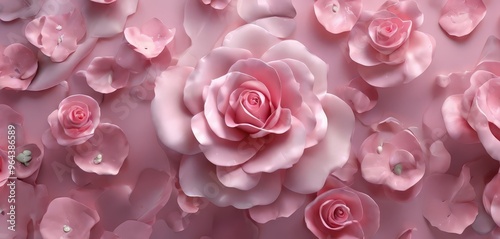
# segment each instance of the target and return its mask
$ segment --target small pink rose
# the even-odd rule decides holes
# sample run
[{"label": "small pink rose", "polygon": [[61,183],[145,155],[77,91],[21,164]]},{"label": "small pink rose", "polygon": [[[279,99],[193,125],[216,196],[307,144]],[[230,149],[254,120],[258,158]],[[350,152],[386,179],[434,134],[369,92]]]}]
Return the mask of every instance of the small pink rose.
[{"label": "small pink rose", "polygon": [[338,180],[332,177],[328,179],[327,183],[314,200],[305,207],[305,221],[308,228],[314,235],[320,239],[335,238],[369,238],[375,234],[379,228],[380,212],[379,207],[371,197],[363,193],[354,190],[338,182],[331,183]]},{"label": "small pink rose", "polygon": [[326,30],[334,34],[350,31],[357,21],[360,15],[362,7],[362,0],[317,0],[314,4],[314,10],[317,18],[320,23],[324,26]]},{"label": "small pink rose", "polygon": [[100,108],[98,103],[92,98],[88,96],[79,94],[77,95],[73,95],[66,98],[59,104],[59,108],[51,113],[48,117],[50,128],[52,135],[61,146],[68,146],[81,144],[93,136],[95,130],[99,124],[100,120]]},{"label": "small pink rose", "polygon": [[349,46],[349,54],[352,60],[358,64],[358,70],[363,79],[373,86],[380,87],[389,87],[409,82],[419,76],[427,69],[431,62],[435,45],[434,37],[416,30],[423,23],[423,16],[415,1],[411,0],[397,0],[395,1],[387,1],[376,13],[363,13],[359,20],[350,32],[348,44]]},{"label": "small pink rose", "polygon": [[26,90],[35,76],[38,68],[38,60],[36,56],[30,49],[23,45],[19,43],[15,43],[4,48],[0,45],[0,51],[3,53],[0,56],[0,89],[7,88],[17,90]]},{"label": "small pink rose", "polygon": [[40,49],[46,56],[50,57],[53,62],[61,62],[67,59],[72,53],[76,51],[79,42],[82,40],[86,33],[86,25],[82,13],[77,8],[67,13],[61,15],[47,16],[41,16],[28,23],[25,29],[25,34],[29,42]]},{"label": "small pink rose", "polygon": [[124,36],[128,43],[135,47],[134,50],[140,53],[149,59],[157,57],[164,50],[166,45],[171,42],[173,38],[175,33],[175,29],[168,29],[158,18],[153,18],[142,25],[140,28],[136,27],[129,27],[124,30]]}]

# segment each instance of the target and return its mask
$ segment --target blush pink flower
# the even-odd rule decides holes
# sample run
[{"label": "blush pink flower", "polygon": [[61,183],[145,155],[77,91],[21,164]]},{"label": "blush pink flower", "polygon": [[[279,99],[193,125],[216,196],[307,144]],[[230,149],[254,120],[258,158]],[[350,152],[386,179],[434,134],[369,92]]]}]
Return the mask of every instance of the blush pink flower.
[{"label": "blush pink flower", "polygon": [[5,47],[0,46],[0,51],[2,54],[0,57],[0,89],[7,88],[17,90],[26,90],[35,76],[38,68],[38,60],[34,53],[30,49],[23,45],[19,43],[15,43]]},{"label": "blush pink flower", "polygon": [[[152,103],[153,117],[160,140],[167,146],[185,155],[180,164],[179,183],[185,194],[192,197],[204,197],[219,206],[232,206],[242,209],[254,208],[263,212],[256,206],[280,207],[284,202],[298,206],[279,213],[289,214],[297,209],[304,194],[314,193],[322,187],[327,177],[334,169],[342,167],[349,157],[350,140],[354,122],[353,113],[345,102],[326,92],[326,64],[307,50],[301,43],[292,40],[282,41],[259,26],[248,24],[226,35],[223,46],[215,49],[201,60],[196,68],[176,67],[165,72],[157,79],[154,99]],[[252,217],[261,221],[271,220],[259,213],[251,213]],[[209,183],[217,193],[212,193],[204,188]]]},{"label": "blush pink flower", "polygon": [[157,57],[164,49],[167,44],[172,41],[175,34],[175,29],[168,29],[158,18],[153,18],[142,25],[141,28],[135,27],[129,27],[124,30],[124,36],[128,43],[135,47],[134,50],[140,53],[149,59]]},{"label": "blush pink flower", "polygon": [[[435,141],[428,150],[419,137],[419,130],[415,128],[405,129],[395,118],[388,118],[374,127],[375,132],[371,135],[362,143],[358,159],[359,159],[361,166],[362,177],[370,183],[384,185],[389,193],[400,199],[407,199],[412,198],[420,192],[421,186],[421,181],[425,173],[429,161],[449,161],[451,157],[442,144]],[[450,164],[438,165],[436,171],[446,171]]]},{"label": "blush pink flower", "polygon": [[40,10],[43,4],[44,0],[28,0],[18,1],[4,0],[0,0],[0,6],[2,6],[0,9],[0,20],[8,22],[8,21],[12,21],[20,18],[23,19],[31,17],[36,15]]},{"label": "blush pink flower", "polygon": [[99,124],[100,120],[100,108],[98,103],[91,97],[84,95],[77,94],[68,97],[61,101],[59,108],[51,113],[48,117],[48,122],[50,126],[50,132],[60,145],[65,146],[77,145],[83,143],[93,136],[95,130]]},{"label": "blush pink flower", "polygon": [[463,94],[450,95],[444,102],[442,108],[442,113],[447,131],[451,137],[468,143],[480,141],[490,156],[496,160],[500,160],[500,102],[497,95],[500,94],[500,72],[497,71],[500,64],[500,60],[495,58],[500,44],[500,40],[490,36],[483,51],[483,58],[474,71],[469,73],[464,74],[465,80],[469,79],[470,84]]},{"label": "blush pink flower", "polygon": [[53,62],[61,62],[67,59],[77,49],[79,40],[82,40],[86,33],[86,25],[82,13],[77,9],[75,9],[65,14],[50,16],[42,16],[28,23],[25,29],[25,34],[29,42],[40,49],[46,56],[50,57]]},{"label": "blush pink flower", "polygon": [[441,16],[439,22],[440,26],[450,35],[460,37],[470,34],[473,31],[486,15],[486,7],[482,0],[448,0],[444,6],[441,11]]},{"label": "blush pink flower", "polygon": [[377,87],[389,87],[409,82],[423,73],[431,63],[435,46],[435,41],[433,37],[429,35],[416,30],[423,22],[423,15],[419,9],[416,2],[412,0],[397,0],[395,1],[387,1],[376,13],[363,13],[358,21],[351,31],[348,42],[349,48],[349,54],[352,60],[358,64],[358,70],[361,76],[370,84]]},{"label": "blush pink flower", "polygon": [[67,197],[63,197],[52,200],[47,209],[47,210],[40,223],[40,229],[41,233],[44,238],[69,238],[82,239],[89,238],[91,229],[100,219],[98,213],[94,210],[79,202]]},{"label": "blush pink flower", "polygon": [[316,0],[314,4],[314,10],[317,18],[320,23],[324,26],[326,30],[334,34],[350,31],[353,27],[357,21],[361,13],[362,5],[362,0]]},{"label": "blush pink flower", "polygon": [[497,226],[500,226],[500,211],[499,213],[500,205],[500,174],[496,174],[494,178],[487,184],[484,190],[482,198],[484,207],[487,213],[490,215]]},{"label": "blush pink flower", "polygon": [[230,4],[231,0],[201,0],[204,4],[209,5],[213,8],[219,10],[221,10],[225,8]]},{"label": "blush pink flower", "polygon": [[314,235],[320,239],[335,238],[341,239],[354,238],[360,239],[369,238],[377,232],[380,224],[380,211],[378,206],[372,198],[364,193],[358,192],[344,185],[332,176],[327,181],[325,187],[320,191],[315,199],[305,207],[305,220],[307,227]]}]

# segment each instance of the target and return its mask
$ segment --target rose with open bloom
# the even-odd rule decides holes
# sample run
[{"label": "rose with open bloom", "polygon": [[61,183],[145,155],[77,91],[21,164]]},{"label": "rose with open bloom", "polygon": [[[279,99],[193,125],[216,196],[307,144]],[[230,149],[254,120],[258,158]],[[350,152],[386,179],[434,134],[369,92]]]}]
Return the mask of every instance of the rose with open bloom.
[{"label": "rose with open bloom", "polygon": [[77,145],[83,143],[93,136],[95,130],[99,124],[100,120],[100,108],[98,103],[92,98],[86,95],[77,94],[68,97],[62,100],[58,109],[52,112],[48,117],[48,121],[52,135],[56,139],[58,144],[65,146]]},{"label": "rose with open bloom", "polygon": [[[348,105],[337,97],[326,93],[326,64],[307,50],[301,43],[291,40],[281,41],[261,27],[250,24],[237,29],[226,36],[222,47],[217,48],[200,60],[196,68],[177,67],[165,72],[157,79],[154,99],[152,103],[153,117],[160,140],[169,147],[185,155],[180,164],[179,183],[186,195],[193,197],[205,197],[218,206],[232,205],[238,208],[255,208],[259,206],[280,207],[281,203],[290,204],[292,199],[295,208],[279,211],[288,215],[299,207],[304,195],[316,192],[322,187],[328,175],[335,169],[344,165],[349,156],[350,142],[354,121],[353,114]],[[263,222],[279,215],[265,215],[266,209],[250,212],[255,221]]]},{"label": "rose with open bloom", "polygon": [[360,239],[369,238],[377,232],[380,224],[380,209],[374,200],[370,196],[354,190],[344,185],[337,178],[329,177],[324,187],[318,194],[316,198],[305,208],[305,221],[308,228],[314,235],[320,239],[334,238],[337,239]]},{"label": "rose with open bloom", "polygon": [[487,42],[483,51],[483,58],[474,71],[463,75],[465,80],[469,79],[470,84],[463,94],[450,95],[443,104],[442,108],[442,112],[446,128],[450,136],[455,139],[459,139],[464,142],[472,143],[480,141],[490,156],[500,161],[500,101],[498,96],[500,93],[500,73],[498,70],[500,66],[500,61],[496,59],[499,53],[500,40],[494,37],[490,37]]},{"label": "rose with open bloom", "polygon": [[358,64],[358,70],[361,76],[370,84],[377,87],[388,87],[411,81],[423,73],[431,63],[435,42],[432,36],[416,30],[423,22],[423,14],[419,9],[416,2],[412,0],[391,0],[382,5],[378,12],[372,13],[364,12],[358,21],[351,31],[348,42],[349,48],[349,54],[352,60]]}]

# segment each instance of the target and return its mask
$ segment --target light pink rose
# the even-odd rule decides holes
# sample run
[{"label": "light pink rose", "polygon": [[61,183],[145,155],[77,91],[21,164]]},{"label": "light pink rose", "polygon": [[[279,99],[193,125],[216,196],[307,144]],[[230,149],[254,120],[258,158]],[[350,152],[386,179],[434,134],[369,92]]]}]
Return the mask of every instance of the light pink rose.
[{"label": "light pink rose", "polygon": [[0,0],[0,20],[5,21],[12,21],[19,18],[25,19],[36,15],[40,10],[45,0],[28,0],[18,1],[4,0]]},{"label": "light pink rose", "polygon": [[[415,197],[420,191],[421,187],[421,181],[426,171],[427,165],[432,161],[436,161],[431,168],[431,170],[440,172],[448,170],[449,162],[451,157],[440,141],[436,141],[428,148],[421,139],[420,132],[417,128],[404,128],[399,121],[393,118],[388,118],[375,126],[374,127],[375,133],[369,136],[362,144],[358,158],[360,162],[362,175],[364,179],[371,183],[376,184],[384,185],[387,193],[395,198],[404,200]],[[437,163],[444,161],[441,165]]]},{"label": "light pink rose", "polygon": [[500,211],[499,213],[500,205],[500,174],[496,174],[494,178],[487,184],[484,190],[482,199],[484,207],[487,213],[490,214],[493,220],[496,224],[496,225],[500,227]]},{"label": "light pink rose", "polygon": [[369,238],[377,232],[380,224],[380,211],[378,206],[372,198],[364,193],[358,192],[344,185],[333,177],[329,177],[325,186],[318,194],[314,200],[305,207],[305,221],[308,228],[314,235],[320,239],[325,239],[329,238],[342,239],[355,238],[360,239]]},{"label": "light pink rose", "polygon": [[[193,197],[205,197],[218,206],[232,205],[242,209],[253,208],[263,213],[257,206],[279,207],[283,203],[290,203],[289,198],[297,208],[288,209],[292,212],[299,207],[304,194],[314,193],[322,187],[327,177],[334,169],[342,167],[349,157],[350,140],[354,121],[352,112],[345,102],[326,92],[326,64],[308,51],[301,43],[292,40],[281,41],[261,27],[249,24],[237,29],[226,36],[222,47],[217,48],[200,60],[196,68],[176,67],[164,72],[157,80],[155,92],[156,96],[152,103],[153,117],[160,140],[167,146],[185,155],[180,164],[179,175],[180,186],[186,195]],[[260,222],[270,220],[267,215],[251,212],[252,217]],[[204,188],[207,184],[212,185],[218,193],[212,193]],[[284,214],[291,214],[290,211],[280,211]]]},{"label": "light pink rose", "polygon": [[334,34],[350,31],[357,21],[361,13],[362,5],[362,0],[316,0],[314,4],[314,10],[317,18],[320,23],[324,26],[326,30]]},{"label": "light pink rose", "polygon": [[433,37],[429,35],[416,30],[423,22],[423,15],[419,9],[416,2],[412,0],[398,0],[394,1],[387,1],[376,13],[363,13],[358,21],[351,31],[348,42],[349,46],[349,54],[352,60],[358,64],[358,70],[361,76],[370,84],[377,87],[389,87],[409,82],[423,73],[431,63],[435,44]]},{"label": "light pink rose", "polygon": [[0,52],[2,52],[2,55],[0,55],[0,89],[7,88],[17,90],[26,90],[35,76],[38,68],[38,60],[36,56],[30,49],[23,45],[19,43],[15,43],[5,47],[0,46]]},{"label": "light pink rose", "polygon": [[82,40],[86,33],[86,25],[82,13],[77,9],[75,9],[65,14],[50,16],[42,16],[28,23],[25,29],[25,34],[29,42],[40,49],[46,56],[50,57],[53,62],[61,62],[67,59],[72,53],[76,51],[79,42]]},{"label": "light pink rose", "polygon": [[99,124],[100,120],[100,108],[98,103],[91,97],[84,95],[77,94],[68,97],[61,101],[59,108],[51,113],[48,117],[48,121],[52,135],[60,145],[65,146],[77,145],[83,143],[93,136],[95,130]]},{"label": "light pink rose", "polygon": [[[490,36],[483,51],[483,58],[474,71],[463,75],[464,78],[470,80],[470,84],[463,94],[450,95],[443,103],[442,110],[445,125],[448,132],[451,137],[468,143],[472,143],[480,141],[490,156],[496,160],[500,160],[500,101],[497,100],[500,93],[500,71],[498,71],[500,64],[500,59],[494,58],[498,53],[498,49],[500,45],[500,40]],[[489,54],[484,57],[484,53]]]}]

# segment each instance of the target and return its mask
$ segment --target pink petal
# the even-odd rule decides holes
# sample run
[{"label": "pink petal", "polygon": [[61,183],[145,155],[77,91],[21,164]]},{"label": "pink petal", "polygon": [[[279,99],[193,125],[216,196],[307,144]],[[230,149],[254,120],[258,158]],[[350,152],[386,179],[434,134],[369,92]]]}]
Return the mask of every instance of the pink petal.
[{"label": "pink petal", "polygon": [[426,185],[423,189],[424,200],[423,215],[431,224],[442,231],[450,233],[461,234],[467,227],[473,223],[478,213],[478,208],[474,200],[476,195],[474,189],[470,183],[470,171],[468,167],[464,166],[458,178],[447,174],[435,174],[430,176],[427,180]]},{"label": "pink petal", "polygon": [[86,0],[87,4],[82,7],[88,28],[88,35],[96,38],[103,37],[105,38],[114,36],[117,34],[122,33],[125,27],[125,23],[128,17],[136,12],[138,4],[138,0],[116,1],[112,4],[97,4]]},{"label": "pink petal", "polygon": [[0,1],[0,3],[4,7],[0,11],[0,20],[7,22],[9,22],[19,18],[24,19],[31,17],[37,14],[41,9],[44,2],[43,0],[37,0],[17,1],[17,2],[6,0]]},{"label": "pink petal", "polygon": [[[222,139],[218,137],[210,128],[206,118],[204,117],[203,113],[199,113],[192,118],[191,123],[192,132],[196,139],[200,144],[200,148],[209,161],[218,166],[234,166],[242,164],[252,158],[262,146],[263,142],[257,142],[253,139],[238,141],[239,142]],[[250,143],[252,143],[250,147],[246,146]]]},{"label": "pink petal", "polygon": [[144,55],[141,54],[134,50],[131,45],[125,43],[120,46],[120,47],[115,57],[116,63],[120,66],[132,72],[137,73],[144,71],[150,64]]},{"label": "pink petal", "polygon": [[450,35],[460,37],[465,36],[469,34],[473,31],[486,15],[486,7],[482,0],[448,0],[444,6],[441,11],[441,16],[439,22],[440,26]]},{"label": "pink petal", "polygon": [[152,18],[142,25],[140,29],[136,27],[130,27],[125,29],[124,34],[125,38],[127,42],[134,46],[136,51],[142,54],[149,59],[156,57],[162,52],[167,44],[172,41],[175,33],[175,29],[168,29],[160,20],[156,18]]},{"label": "pink petal", "polygon": [[252,159],[248,161],[242,166],[243,170],[249,173],[256,173],[263,172],[270,173],[280,169],[290,168],[299,161],[304,153],[306,134],[303,124],[293,117],[292,118],[292,125],[289,131],[282,134],[270,135],[271,138],[263,146]]},{"label": "pink petal", "polygon": [[[349,157],[351,144],[350,139],[353,132],[354,124],[354,116],[351,110],[347,104],[337,97],[329,94],[322,99],[322,104],[328,119],[328,126],[327,133],[324,139],[315,146],[307,149],[298,163],[286,171],[284,185],[289,189],[295,192],[306,194],[316,192],[323,186],[328,175],[336,169],[341,168],[347,161]],[[307,175],[308,180],[302,180]]]},{"label": "pink petal", "polygon": [[424,18],[423,14],[420,10],[418,6],[417,1],[411,0],[389,0],[384,3],[380,8],[380,10],[386,10],[394,14],[403,20],[409,20],[413,22],[414,28],[418,28],[423,24]]},{"label": "pink petal", "polygon": [[192,68],[186,67],[174,67],[169,70],[162,73],[156,80],[155,97],[151,103],[151,109],[153,122],[155,126],[157,134],[161,142],[168,147],[183,154],[194,154],[200,152],[197,141],[192,132],[191,127],[191,120],[192,116],[184,105],[183,96],[183,89],[188,75],[192,72]]},{"label": "pink petal", "polygon": [[438,140],[431,144],[429,148],[430,157],[429,158],[429,168],[431,172],[441,173],[445,173],[449,168],[451,164],[451,156],[450,154],[442,142]]},{"label": "pink petal", "polygon": [[414,31],[408,40],[409,44],[407,51],[405,55],[406,59],[403,63],[395,65],[382,64],[370,67],[359,65],[358,69],[361,76],[371,85],[377,87],[389,87],[412,81],[423,73],[429,66],[432,61],[435,45],[435,41],[433,37],[424,33],[418,31]]},{"label": "pink petal", "polygon": [[338,1],[330,0],[317,0],[314,4],[314,10],[317,18],[320,23],[324,26],[326,30],[334,34],[350,31],[354,25],[357,21],[361,12],[362,6],[362,1],[358,0],[342,0]]},{"label": "pink petal", "polygon": [[259,182],[261,177],[261,173],[251,174],[248,173],[243,170],[242,167],[225,167],[217,166],[216,171],[217,177],[224,186],[238,189],[243,190],[248,190],[254,188]]},{"label": "pink petal", "polygon": [[412,239],[412,235],[413,231],[417,230],[415,228],[411,228],[409,229],[408,229],[404,231],[399,235],[398,239]]},{"label": "pink petal", "polygon": [[[52,200],[47,209],[47,210],[40,223],[40,229],[41,233],[44,238],[62,238],[67,237],[84,239],[85,238],[89,238],[91,229],[100,219],[98,213],[94,210],[70,198],[63,197]],[[62,230],[65,225],[70,227],[70,231],[66,233]]]},{"label": "pink petal", "polygon": [[203,94],[203,88],[211,83],[211,80],[218,78],[226,74],[233,64],[239,60],[249,58],[252,56],[249,51],[241,49],[234,49],[225,47],[221,47],[215,49],[207,55],[201,59],[194,71],[189,76],[185,84],[184,93],[184,102],[186,106],[193,115],[202,111],[204,103]]},{"label": "pink petal", "polygon": [[225,37],[223,42],[223,46],[234,48],[239,48],[247,50],[255,57],[259,57],[263,55],[266,51],[276,44],[280,42],[278,38],[277,38],[261,27],[253,24],[246,24],[228,33]]},{"label": "pink petal", "polygon": [[484,190],[482,197],[483,204],[486,211],[492,218],[497,225],[500,225],[500,218],[498,212],[499,205],[500,201],[497,199],[499,198],[498,194],[499,190],[498,189],[500,186],[500,178],[499,174],[496,174],[494,178],[489,182],[487,184]]},{"label": "pink petal", "polygon": [[89,0],[97,3],[105,4],[108,4],[116,2],[116,0]]},{"label": "pink petal", "polygon": [[127,86],[129,75],[129,71],[123,68],[116,63],[114,57],[95,57],[91,62],[86,72],[85,71],[86,80],[89,86],[96,91],[105,94],[111,93],[123,87]]},{"label": "pink petal", "polygon": [[131,220],[127,220],[118,226],[113,232],[115,234],[121,239],[128,239],[145,238],[149,238],[152,233],[153,230],[151,225],[143,223],[143,222]]},{"label": "pink petal", "polygon": [[257,25],[265,29],[271,34],[277,37],[282,38],[286,38],[291,36],[294,32],[296,28],[296,23],[294,18],[290,18],[282,17],[270,16],[272,17],[262,18],[257,20],[251,23]]},{"label": "pink petal", "polygon": [[447,98],[444,102],[442,108],[442,113],[445,125],[448,133],[452,138],[457,139],[465,143],[475,143],[479,140],[476,132],[462,116],[461,107],[462,99],[462,95],[452,95]]},{"label": "pink petal", "polygon": [[202,0],[204,4],[210,4],[214,9],[221,10],[225,8],[232,1],[230,0]]},{"label": "pink petal", "polygon": [[[123,132],[118,126],[106,123],[102,123],[97,127],[93,136],[84,143],[76,146],[74,160],[77,165],[83,170],[87,172],[92,172],[101,175],[117,175],[129,153],[129,144],[125,134]],[[99,154],[102,158],[100,160],[96,160]]]},{"label": "pink petal", "polygon": [[[167,203],[170,197],[172,190],[171,176],[165,172],[158,171],[154,169],[144,169],[141,173],[130,195],[129,199],[132,212],[136,217],[139,220],[146,222],[153,221],[158,213]],[[144,237],[135,237],[139,239]]]},{"label": "pink petal", "polygon": [[0,88],[8,88],[20,90],[24,90],[27,89],[37,71],[38,67],[38,60],[34,53],[28,48],[23,45],[18,43],[14,43],[6,47],[3,51],[3,55],[10,64],[7,66],[13,71],[12,74],[15,75],[19,74],[19,77],[1,76]]},{"label": "pink petal", "polygon": [[275,201],[278,197],[281,191],[281,178],[280,173],[262,174],[260,181],[254,188],[244,191],[232,188],[228,188],[222,185],[217,178],[214,166],[201,154],[191,156],[185,156],[181,161],[179,173],[179,182],[183,191],[189,196],[194,197],[205,197],[217,206],[222,207],[231,205],[239,209],[247,209],[259,205],[267,205]]},{"label": "pink petal", "polygon": [[273,46],[266,52],[262,55],[261,59],[267,62],[277,60],[287,59],[288,58],[297,60],[305,64],[314,76],[314,83],[313,90],[316,95],[321,98],[326,93],[327,85],[327,71],[328,67],[326,63],[321,59],[310,52],[308,50],[303,44],[297,41],[293,40],[286,40],[280,42]]},{"label": "pink petal", "polygon": [[246,1],[238,1],[237,9],[239,14],[241,18],[248,22],[251,22],[261,18],[276,16],[289,18],[293,18],[296,16],[296,12],[291,0],[266,0],[262,1],[256,0],[248,0]]},{"label": "pink petal", "polygon": [[249,209],[249,214],[252,219],[259,223],[263,224],[276,219],[282,217],[288,218],[298,209],[302,206],[306,198],[306,195],[296,193],[285,188],[284,188],[281,193],[277,200],[271,204],[262,206],[257,206]]},{"label": "pink petal", "polygon": [[368,111],[375,107],[377,103],[378,99],[378,93],[376,89],[365,81],[360,78],[355,78],[349,82],[349,84],[345,86],[338,89],[338,96],[348,103],[355,112],[359,113],[363,113]]}]

